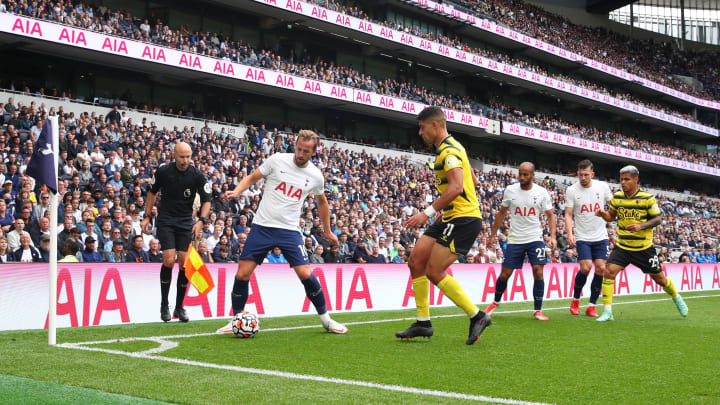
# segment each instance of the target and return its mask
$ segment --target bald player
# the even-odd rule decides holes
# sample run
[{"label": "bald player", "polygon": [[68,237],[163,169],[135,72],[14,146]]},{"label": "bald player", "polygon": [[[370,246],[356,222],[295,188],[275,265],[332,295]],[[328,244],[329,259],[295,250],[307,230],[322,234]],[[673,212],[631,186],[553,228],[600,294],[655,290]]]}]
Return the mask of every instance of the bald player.
[{"label": "bald player", "polygon": [[487,246],[490,250],[494,247],[497,233],[507,214],[510,213],[510,229],[507,246],[500,276],[497,280],[494,301],[485,309],[485,313],[492,313],[499,304],[507,287],[507,282],[514,269],[521,269],[526,256],[532,267],[534,282],[533,286],[534,312],[533,316],[535,320],[548,321],[547,317],[541,312],[544,292],[544,283],[543,272],[546,261],[546,253],[540,216],[544,213],[547,217],[550,230],[550,238],[549,242],[553,250],[556,248],[556,219],[551,198],[547,190],[543,187],[534,183],[535,175],[535,168],[532,162],[523,162],[519,167],[518,182],[509,186],[505,189],[501,207],[494,221]]},{"label": "bald player", "polygon": [[[192,149],[186,142],[178,142],[174,149],[174,162],[159,167],[154,174],[145,204],[145,212],[149,214],[156,201],[157,194],[161,193],[161,199],[155,224],[157,228],[157,237],[163,250],[163,262],[160,272],[161,296],[161,318],[165,323],[171,320],[168,299],[173,268],[176,260],[180,265],[177,281],[176,304],[172,315],[182,322],[190,321],[183,307],[183,302],[188,283],[183,267],[187,250],[193,236],[202,232],[202,225],[207,222],[211,204],[211,185],[200,171],[191,165]],[[201,206],[198,222],[193,223],[193,205],[196,194],[200,194]],[[142,229],[147,232],[151,219],[147,216],[141,222]]]}]

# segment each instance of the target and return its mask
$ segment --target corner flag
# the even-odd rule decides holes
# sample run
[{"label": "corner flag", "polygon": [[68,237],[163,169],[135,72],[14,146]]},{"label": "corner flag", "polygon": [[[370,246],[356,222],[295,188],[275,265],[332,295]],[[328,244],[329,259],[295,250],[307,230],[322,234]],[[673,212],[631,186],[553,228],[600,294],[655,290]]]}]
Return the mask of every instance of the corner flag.
[{"label": "corner flag", "polygon": [[57,131],[57,122],[55,117],[55,126],[49,116],[45,121],[37,142],[36,148],[27,167],[26,172],[29,176],[33,177],[38,183],[46,185],[53,193],[57,193],[58,186],[57,171],[57,167],[55,157],[57,145],[54,145],[54,140],[53,131]]},{"label": "corner flag", "polygon": [[54,115],[46,118],[31,159],[26,169],[26,174],[34,178],[39,184],[43,184],[52,191],[49,202],[50,222],[50,243],[48,277],[49,282],[48,335],[48,345],[56,345],[56,322],[57,296],[57,270],[58,232],[57,228],[58,222],[58,180],[57,176],[59,139],[58,116]]},{"label": "corner flag", "polygon": [[184,264],[186,276],[192,285],[197,289],[200,294],[204,296],[214,288],[214,282],[200,255],[191,243],[188,248]]}]

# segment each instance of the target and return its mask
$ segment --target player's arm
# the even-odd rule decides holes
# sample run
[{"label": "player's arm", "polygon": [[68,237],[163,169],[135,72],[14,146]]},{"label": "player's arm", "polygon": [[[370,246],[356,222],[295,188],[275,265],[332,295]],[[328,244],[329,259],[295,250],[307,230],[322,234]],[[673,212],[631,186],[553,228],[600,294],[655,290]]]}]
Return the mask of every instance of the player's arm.
[{"label": "player's arm", "polygon": [[595,212],[595,215],[602,218],[607,222],[611,222],[615,220],[617,216],[617,212],[611,207],[606,211],[602,210],[602,209]]},{"label": "player's arm", "polygon": [[565,215],[564,219],[565,223],[565,228],[570,246],[575,248],[576,244],[576,240],[574,235],[573,224],[573,207],[569,207],[565,206]]},{"label": "player's arm", "polygon": [[150,217],[152,208],[155,204],[156,197],[156,193],[149,189],[145,201],[144,211],[146,214],[141,223],[141,229],[147,233],[147,229],[150,223]]},{"label": "player's arm", "polygon": [[330,211],[329,204],[324,193],[319,193],[316,197],[317,204],[320,217],[324,230],[324,236],[330,241],[333,246],[338,246],[338,241],[337,236],[333,233],[331,229],[330,218]]},{"label": "player's arm", "polygon": [[441,196],[423,211],[411,217],[407,222],[407,226],[410,228],[414,228],[426,222],[430,217],[434,217],[436,213],[447,206],[457,197],[463,192],[463,174],[462,167],[456,167],[446,172],[448,186]]},{"label": "player's arm", "polygon": [[549,209],[551,210],[544,211],[548,219],[550,230],[550,244],[553,250],[557,247],[556,231],[556,227],[557,219],[553,209]]},{"label": "player's arm", "polygon": [[235,188],[234,190],[228,191],[224,194],[228,199],[233,198],[237,198],[240,194],[248,189],[252,185],[256,183],[264,177],[265,177],[259,169],[255,169],[252,173],[241,180]]},{"label": "player's arm", "polygon": [[495,244],[496,236],[499,229],[507,214],[509,207],[501,206],[494,220],[490,235],[487,244],[488,249],[494,248]]},{"label": "player's arm", "polygon": [[626,229],[631,232],[637,232],[645,229],[652,228],[656,227],[662,223],[662,212],[659,208],[654,198],[649,202],[651,207],[647,209],[647,214],[650,219],[644,223],[629,225]]}]

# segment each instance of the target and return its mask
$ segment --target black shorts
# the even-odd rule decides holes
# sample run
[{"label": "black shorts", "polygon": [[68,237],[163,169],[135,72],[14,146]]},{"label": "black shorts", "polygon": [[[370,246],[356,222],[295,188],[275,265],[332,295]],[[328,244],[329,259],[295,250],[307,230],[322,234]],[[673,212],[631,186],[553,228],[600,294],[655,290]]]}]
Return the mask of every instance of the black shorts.
[{"label": "black shorts", "polygon": [[651,246],[652,247],[639,251],[632,251],[623,249],[617,246],[615,246],[607,262],[609,264],[614,264],[624,268],[630,264],[632,264],[639,268],[643,273],[652,274],[657,274],[663,271],[657,255],[655,248]]},{"label": "black shorts", "polygon": [[157,230],[156,234],[161,246],[160,247],[162,250],[175,249],[182,252],[186,252],[192,240],[192,228],[194,224],[191,217],[173,217],[159,214],[155,224]]},{"label": "black shorts", "polygon": [[439,220],[435,222],[426,230],[425,235],[435,239],[438,244],[449,248],[454,253],[460,255],[466,255],[474,243],[482,228],[481,218],[472,217],[457,217],[446,222]]}]

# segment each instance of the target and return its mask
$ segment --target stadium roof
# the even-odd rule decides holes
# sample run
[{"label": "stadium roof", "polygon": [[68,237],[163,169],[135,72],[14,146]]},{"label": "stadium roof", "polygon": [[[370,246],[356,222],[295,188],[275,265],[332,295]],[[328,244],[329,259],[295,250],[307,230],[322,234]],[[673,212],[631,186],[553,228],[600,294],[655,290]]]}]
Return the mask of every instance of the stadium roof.
[{"label": "stadium roof", "polygon": [[[620,8],[631,3],[638,5],[652,6],[673,7],[679,8],[682,0],[639,0],[635,1],[621,0],[584,0],[586,10],[591,13],[607,13],[618,8]],[[695,9],[716,10],[720,9],[720,0],[683,0],[685,9]],[[583,0],[578,0],[579,4]]]}]

